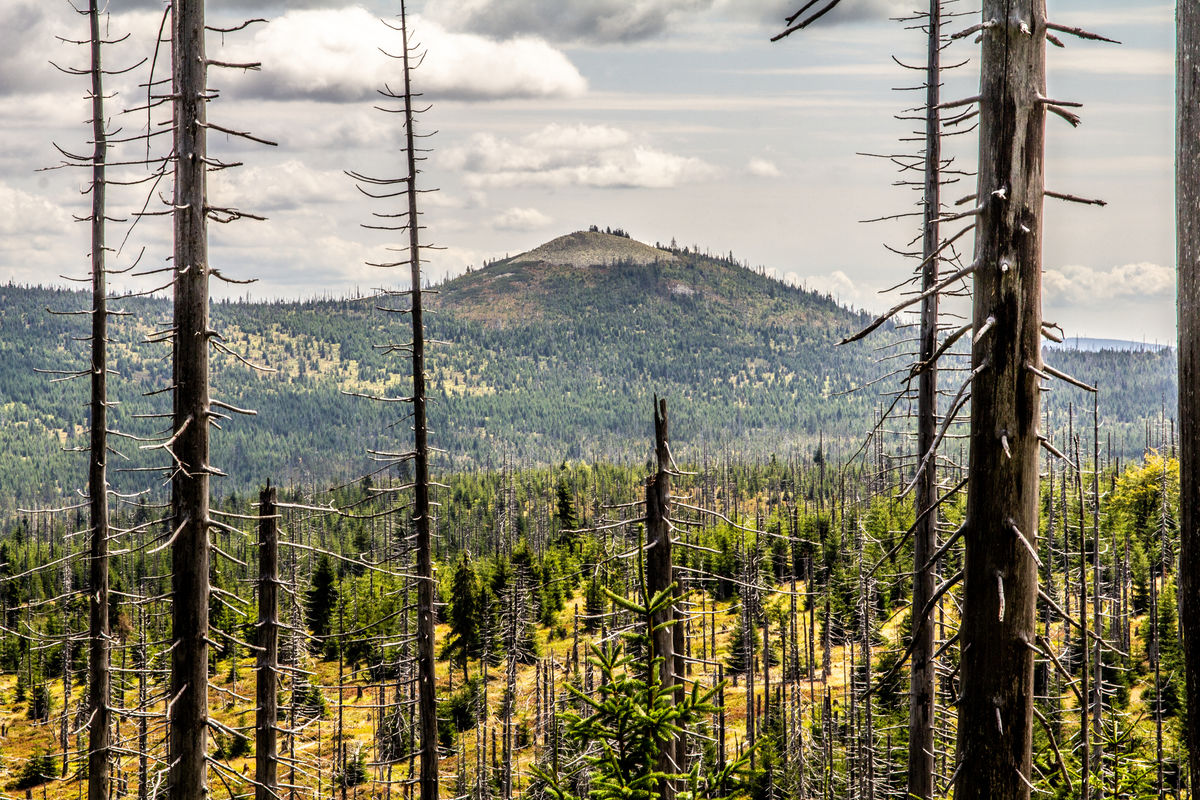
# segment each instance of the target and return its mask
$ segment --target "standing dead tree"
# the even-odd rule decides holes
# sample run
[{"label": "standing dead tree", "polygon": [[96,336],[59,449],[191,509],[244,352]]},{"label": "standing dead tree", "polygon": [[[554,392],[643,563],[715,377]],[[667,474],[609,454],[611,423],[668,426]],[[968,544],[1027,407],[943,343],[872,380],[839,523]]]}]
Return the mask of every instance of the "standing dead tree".
[{"label": "standing dead tree", "polygon": [[[89,46],[89,65],[84,69],[54,66],[68,74],[88,77],[90,84],[92,154],[84,156],[56,147],[65,160],[53,169],[76,167],[88,169],[91,174],[83,193],[91,195],[91,214],[76,219],[90,226],[90,259],[91,309],[80,313],[91,318],[89,368],[77,373],[54,371],[62,382],[87,375],[90,381],[87,499],[89,544],[87,593],[89,614],[87,641],[89,674],[86,712],[80,729],[87,728],[86,770],[89,800],[106,800],[110,794],[114,714],[112,702],[109,566],[109,545],[114,533],[110,523],[109,487],[107,465],[109,452],[116,452],[110,443],[110,429],[107,344],[108,340],[109,294],[108,275],[115,271],[108,266],[107,222],[120,220],[107,216],[110,135],[105,102],[105,77],[128,73],[145,63],[145,59],[124,69],[104,69],[102,48],[126,38],[106,39],[101,31],[101,8],[96,0],[90,0],[86,8],[74,9],[88,19],[89,38],[81,40],[61,39],[64,43]],[[60,741],[63,753],[63,775],[68,771],[68,726],[70,707],[70,649],[74,634],[62,640],[64,691]],[[63,600],[73,595],[70,565],[64,562],[62,569]],[[120,184],[131,184],[139,181],[116,181]]]},{"label": "standing dead tree", "polygon": [[[878,458],[882,453],[882,438],[903,400],[915,406],[916,473],[902,494],[913,492],[915,522],[904,536],[912,538],[912,592],[907,786],[908,796],[925,800],[933,796],[936,752],[934,718],[937,666],[934,661],[937,570],[939,506],[962,490],[962,484],[942,497],[938,487],[939,451],[950,427],[967,402],[960,390],[943,417],[939,415],[939,366],[946,357],[957,355],[954,348],[970,327],[957,325],[943,338],[942,295],[957,293],[965,276],[953,245],[972,228],[968,225],[944,239],[943,223],[961,219],[962,215],[943,216],[942,190],[963,173],[950,170],[952,160],[944,157],[942,140],[956,126],[976,116],[973,110],[944,113],[941,101],[943,74],[942,51],[951,41],[944,33],[945,21],[959,15],[946,11],[943,0],[930,0],[927,10],[899,20],[925,32],[927,56],[923,65],[909,65],[896,58],[899,65],[924,75],[923,86],[901,88],[924,89],[924,106],[906,110],[901,118],[922,124],[907,141],[922,141],[925,149],[918,153],[876,155],[897,165],[902,175],[896,183],[920,191],[920,211],[889,215],[872,221],[884,221],[913,216],[921,217],[920,233],[907,249],[888,249],[917,261],[913,276],[900,285],[915,287],[915,297],[900,304],[843,344],[865,337],[892,315],[919,304],[915,352],[910,353],[910,366],[895,373],[902,378],[891,403],[880,415],[868,441],[874,440]],[[811,1],[786,20],[788,26],[774,41],[806,27],[837,5],[836,0],[820,6]],[[879,492],[890,488],[881,464]],[[954,267],[952,276],[943,282],[943,263]],[[902,339],[895,344],[902,347],[912,340]],[[906,176],[920,174],[920,181]]]},{"label": "standing dead tree", "polygon": [[259,579],[256,694],[255,781],[255,800],[272,800],[277,794],[278,750],[277,746],[279,669],[278,564],[278,523],[277,490],[267,485],[260,494],[259,509]]},{"label": "standing dead tree", "polygon": [[88,11],[90,25],[92,118],[94,149],[92,169],[91,265],[93,296],[91,346],[90,450],[88,488],[91,541],[89,581],[89,698],[88,800],[104,800],[108,798],[112,716],[109,700],[111,692],[109,594],[109,520],[107,470],[108,443],[107,434],[107,301],[105,235],[105,169],[108,145],[104,113],[103,78],[98,0],[90,0]]},{"label": "standing dead tree", "polygon": [[[917,452],[921,457],[937,448],[938,408],[938,370],[937,366],[939,297],[934,288],[939,281],[941,255],[942,121],[940,102],[943,39],[942,0],[931,0],[925,22],[928,43],[925,70],[925,135],[921,267],[921,302],[917,373]],[[913,653],[911,658],[907,779],[908,796],[916,800],[928,800],[933,796],[935,759],[934,718],[936,667],[933,660],[936,643],[931,607],[926,619],[913,620]],[[912,609],[924,609],[933,602],[937,575],[932,558],[938,547],[937,462],[929,463],[918,476],[914,495],[916,526],[913,536],[913,578]]]},{"label": "standing dead tree", "polygon": [[[654,412],[655,444],[657,471],[646,482],[646,506],[647,554],[646,558],[647,602],[665,592],[674,593],[671,517],[671,459],[668,441],[667,401],[656,397]],[[681,630],[673,602],[654,612],[650,619],[650,636],[654,646],[650,662],[661,658],[660,683],[665,688],[675,686],[682,664],[676,666],[675,649],[675,630]],[[677,736],[663,743],[658,770],[668,775],[680,772],[685,755],[679,746],[681,738]],[[677,788],[673,779],[663,779],[659,793],[663,800],[673,800]]]},{"label": "standing dead tree", "polygon": [[416,61],[404,4],[402,0],[398,26],[391,26],[401,34],[401,52],[393,57],[400,61],[402,85],[398,93],[387,86],[380,92],[386,98],[401,102],[400,114],[404,125],[406,157],[405,174],[399,178],[381,178],[348,171],[364,195],[378,199],[402,197],[407,207],[398,213],[375,214],[382,222],[363,227],[379,230],[407,233],[407,258],[395,262],[371,264],[383,268],[410,267],[410,288],[406,291],[387,291],[385,295],[409,295],[409,309],[383,309],[392,313],[409,313],[413,340],[407,345],[379,345],[386,352],[408,351],[411,357],[412,395],[405,398],[372,398],[389,402],[401,401],[412,406],[413,451],[404,453],[375,452],[371,455],[391,467],[410,466],[414,496],[411,511],[416,561],[417,605],[416,646],[420,768],[419,781],[421,800],[437,800],[439,795],[438,744],[434,627],[436,581],[433,574],[431,481],[429,469],[430,449],[428,442],[425,334],[422,277],[422,253],[431,246],[421,243],[418,181],[420,156],[416,146],[415,117],[421,111],[413,107],[417,96],[412,87],[411,76]]},{"label": "standing dead tree", "polygon": [[[1180,439],[1180,538],[1179,591],[1188,708],[1200,708],[1200,6],[1184,2],[1177,6],[1177,92],[1176,189],[1178,288],[1178,352]],[[1193,784],[1200,780],[1200,715],[1189,714],[1185,735]]]},{"label": "standing dead tree", "polygon": [[210,569],[209,516],[209,483],[211,473],[208,432],[212,421],[209,392],[209,279],[206,180],[207,176],[205,15],[204,0],[176,0],[172,19],[175,183],[174,200],[174,354],[173,455],[177,463],[172,476],[173,542],[172,550],[173,610],[168,792],[172,800],[203,800],[207,792],[209,577]]},{"label": "standing dead tree", "polygon": [[[962,201],[975,203],[969,211],[933,220],[972,219],[974,224],[935,248],[939,250],[974,228],[975,260],[946,278],[928,281],[921,292],[889,310],[851,340],[867,335],[896,313],[925,300],[968,276],[973,276],[973,324],[954,333],[913,371],[916,376],[973,328],[971,365],[930,448],[923,451],[911,489],[920,483],[950,422],[970,403],[970,447],[966,519],[959,531],[929,559],[937,560],[960,536],[966,545],[960,655],[961,695],[959,699],[958,750],[954,780],[957,797],[1028,797],[1031,786],[1032,687],[1037,589],[1038,465],[1042,438],[1038,430],[1040,381],[1055,377],[1084,388],[1091,388],[1041,363],[1041,337],[1058,338],[1041,319],[1041,213],[1044,196],[1088,204],[1096,202],[1043,189],[1044,122],[1047,110],[1077,126],[1079,120],[1066,103],[1045,96],[1045,41],[1061,45],[1055,31],[1093,39],[1104,37],[1047,22],[1044,0],[993,1],[984,3],[982,21],[952,38],[978,34],[983,46],[980,94],[960,101],[934,104],[938,109],[978,107],[980,139],[977,192]],[[814,0],[788,20],[789,27],[777,39],[808,25],[838,4],[833,0],[813,12]],[[914,633],[922,621],[913,616]]]},{"label": "standing dead tree", "polygon": [[208,156],[207,132],[210,127],[268,144],[265,140],[208,123],[206,106],[211,97],[207,82],[209,65],[257,70],[257,63],[235,64],[212,61],[206,56],[205,0],[174,0],[171,11],[174,196],[171,210],[174,224],[173,282],[174,292],[172,433],[160,447],[171,455],[172,559],[172,625],[168,792],[172,800],[202,800],[207,792],[208,752],[208,692],[211,529],[231,529],[210,514],[210,477],[224,474],[210,462],[209,427],[225,416],[217,408],[251,414],[211,399],[209,348],[224,349],[209,319],[209,279],[220,274],[209,265],[208,220],[225,223],[242,218],[263,219],[234,209],[211,206],[207,193],[207,172],[231,166]]},{"label": "standing dead tree", "polygon": [[1031,789],[1032,703],[1038,593],[1039,453],[1046,440],[1039,430],[1041,381],[1054,377],[1091,392],[1095,389],[1043,363],[1041,339],[1059,339],[1041,315],[1042,206],[1045,196],[1093,205],[1097,202],[1045,190],[1043,166],[1046,111],[1054,113],[1075,127],[1081,120],[1068,108],[1080,105],[1046,97],[1046,41],[1062,46],[1055,31],[1092,39],[1104,37],[1047,21],[1045,0],[985,1],[981,22],[955,36],[980,34],[982,52],[980,95],[955,105],[978,103],[980,138],[976,203],[973,309],[974,335],[970,378],[972,394],[968,500],[962,533],[965,544],[956,794],[959,798],[1028,797]]},{"label": "standing dead tree", "polygon": [[972,400],[965,543],[964,580],[956,796],[963,799],[991,797],[1028,798],[1030,792],[1034,643],[1036,636],[1038,495],[1041,338],[1041,260],[1045,99],[1045,0],[989,1],[983,7],[979,147],[973,317],[976,332],[971,361]]}]

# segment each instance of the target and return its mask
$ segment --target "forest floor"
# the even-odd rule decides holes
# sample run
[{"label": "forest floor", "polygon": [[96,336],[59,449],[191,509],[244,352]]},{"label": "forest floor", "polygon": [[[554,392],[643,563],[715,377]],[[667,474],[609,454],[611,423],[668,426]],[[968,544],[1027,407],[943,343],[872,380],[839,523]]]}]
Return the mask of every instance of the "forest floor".
[{"label": "forest floor", "polygon": [[[383,685],[345,663],[339,703],[339,662],[310,657],[305,665],[312,683],[321,685],[326,711],[299,723],[296,737],[279,734],[279,783],[296,787],[280,796],[346,798],[412,796],[408,758],[392,765],[374,763],[371,756],[379,727],[379,706],[395,698],[394,680]],[[63,800],[86,797],[86,784],[79,769],[87,744],[82,683],[72,686],[66,729],[68,744],[65,771],[63,747],[63,689],[61,679],[50,682],[51,710],[48,722],[29,719],[30,697],[18,701],[17,676],[0,675],[0,798]],[[515,750],[511,778],[517,795],[532,781],[531,767],[548,759],[550,726],[543,705],[548,675],[561,705],[565,680],[585,684],[587,649],[599,636],[574,629],[576,612],[583,614],[584,600],[581,592],[567,601],[553,626],[537,626],[538,664],[521,664],[517,672],[513,735]],[[238,658],[235,666],[227,658],[216,665],[210,689],[210,715],[222,728],[239,730],[251,741],[244,754],[223,756],[210,770],[210,793],[216,798],[252,796],[254,768],[254,658]],[[459,797],[469,790],[480,762],[496,782],[503,781],[504,721],[502,717],[504,667],[491,666],[486,687],[487,720],[460,734],[441,760],[442,797]],[[833,708],[845,715],[850,703],[846,690],[854,657],[847,644],[831,647],[829,676],[823,676],[819,631],[813,649],[815,670],[803,670],[799,680],[781,684],[782,668],[771,666],[772,690],[800,700],[807,728],[828,691]],[[693,668],[689,676],[710,686],[717,663],[728,664],[734,631],[741,622],[737,602],[715,603],[706,597],[703,613],[692,615],[692,634],[703,634],[704,645],[692,645]],[[138,724],[127,719],[119,724],[115,737],[124,751],[113,768],[114,797],[144,797],[139,790]],[[747,679],[726,669],[725,707],[726,751],[732,758],[746,743]],[[54,757],[55,778],[25,791],[15,786],[29,759],[42,755]],[[439,699],[464,685],[461,666],[438,659]],[[873,659],[896,647],[903,613],[896,613],[878,628],[883,643],[872,646]],[[344,762],[353,762],[360,749],[365,753],[364,782],[343,789],[337,777]],[[807,617],[802,596],[797,598],[800,659],[807,663]],[[165,729],[161,718],[147,720],[149,747],[161,756]],[[148,761],[150,796],[166,788],[162,762]],[[786,584],[765,599],[768,605],[787,612],[791,604]],[[287,679],[280,705],[280,728],[289,727]],[[125,706],[137,705],[135,669],[122,676],[134,685],[125,697]],[[229,735],[210,736],[210,753],[230,745]],[[763,671],[759,660],[754,692],[760,706],[763,701]],[[439,646],[450,633],[446,625],[437,626]],[[481,675],[479,661],[468,664],[471,678]],[[1133,705],[1142,705],[1141,692],[1134,691]],[[166,691],[150,688],[150,693],[161,699]],[[161,714],[165,699],[158,700],[153,709]],[[1068,690],[1066,708],[1076,705]],[[803,583],[793,590],[803,595]]]}]

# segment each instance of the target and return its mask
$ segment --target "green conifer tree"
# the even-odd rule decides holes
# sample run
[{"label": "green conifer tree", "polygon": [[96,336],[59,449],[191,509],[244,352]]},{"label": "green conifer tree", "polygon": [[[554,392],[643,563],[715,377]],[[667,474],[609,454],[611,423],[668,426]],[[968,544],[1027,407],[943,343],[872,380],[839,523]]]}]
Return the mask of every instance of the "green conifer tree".
[{"label": "green conifer tree", "polygon": [[313,574],[311,587],[306,594],[306,621],[313,635],[319,637],[327,637],[331,630],[331,618],[338,601],[337,578],[331,559],[326,555],[322,555]]},{"label": "green conifer tree", "polygon": [[[655,800],[663,795],[668,782],[685,782],[692,797],[729,798],[744,796],[747,788],[741,776],[749,757],[749,749],[723,768],[702,772],[699,761],[687,773],[667,774],[658,769],[662,747],[682,728],[693,729],[720,710],[713,701],[722,686],[703,689],[697,682],[679,703],[673,686],[664,686],[660,679],[660,658],[655,657],[648,663],[631,657],[624,647],[609,642],[601,647],[593,646],[590,660],[602,674],[597,696],[590,697],[570,683],[564,684],[582,705],[585,713],[565,712],[566,735],[584,756],[582,761],[589,778],[588,800]],[[579,800],[572,790],[574,776],[533,768],[548,795],[559,800]],[[673,584],[643,607],[610,593],[611,599],[648,621],[652,613],[670,605],[676,588]],[[639,652],[652,652],[653,644],[644,630],[626,636]]]},{"label": "green conifer tree", "polygon": [[451,632],[443,654],[457,657],[463,671],[464,681],[469,680],[468,669],[468,658],[480,656],[481,632],[481,594],[480,583],[475,566],[467,554],[463,553],[456,568],[452,583],[452,599],[449,618]]}]

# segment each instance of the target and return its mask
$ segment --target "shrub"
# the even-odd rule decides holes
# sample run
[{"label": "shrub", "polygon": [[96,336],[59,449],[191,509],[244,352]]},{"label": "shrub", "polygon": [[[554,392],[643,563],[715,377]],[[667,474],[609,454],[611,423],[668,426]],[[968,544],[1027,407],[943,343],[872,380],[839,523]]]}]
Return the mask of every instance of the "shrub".
[{"label": "shrub", "polygon": [[22,769],[14,786],[18,790],[31,788],[53,780],[57,772],[57,766],[56,759],[50,753],[38,751],[28,760]]}]

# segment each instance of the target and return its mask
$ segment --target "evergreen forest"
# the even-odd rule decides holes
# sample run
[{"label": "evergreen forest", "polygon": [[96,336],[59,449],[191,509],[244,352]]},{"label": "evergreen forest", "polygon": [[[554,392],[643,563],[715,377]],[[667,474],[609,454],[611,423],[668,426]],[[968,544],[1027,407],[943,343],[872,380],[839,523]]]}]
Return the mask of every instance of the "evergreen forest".
[{"label": "evergreen forest", "polygon": [[[173,0],[164,7],[154,52],[127,70],[144,69],[145,104],[128,130],[115,124],[102,53],[118,43],[97,0],[75,9],[90,31],[75,41],[89,68],[64,70],[89,85],[91,155],[57,149],[87,180],[90,287],[0,285],[0,797],[112,800],[562,800],[1186,798],[1200,779],[1200,549],[1197,545],[1200,330],[1193,332],[1200,176],[1196,70],[1180,68],[1180,347],[1089,351],[1065,347],[1066,331],[1042,317],[1043,204],[1101,202],[1045,188],[1046,120],[1079,125],[1079,103],[1047,95],[1046,45],[1112,43],[1105,35],[1053,22],[1038,0],[983,0],[980,21],[938,0],[902,21],[928,42],[918,105],[902,118],[916,129],[890,161],[918,200],[914,239],[893,255],[910,259],[882,314],[871,314],[698,246],[639,242],[625,228],[594,225],[437,283],[426,272],[434,235],[421,220],[428,195],[421,49],[404,0],[388,27],[394,71],[374,99],[400,149],[369,171],[344,173],[375,208],[362,227],[390,236],[385,286],[369,294],[288,301],[213,300],[213,282],[245,283],[213,263],[208,242],[223,226],[271,222],[208,194],[209,174],[243,166],[208,151],[212,131],[253,151],[279,144],[223,122],[210,71],[254,72],[269,66],[210,58],[205,42],[263,24],[212,25],[204,0]],[[108,282],[139,267],[115,242],[122,224],[164,225],[172,245],[152,291],[123,290]],[[942,50],[972,48],[979,95],[944,99]],[[776,42],[819,23],[841,0],[812,0],[788,16]],[[1200,11],[1179,7],[1181,65],[1200,62]],[[107,188],[146,184],[142,209],[108,209]],[[941,147],[957,134],[978,140],[978,160],[965,169]],[[941,193],[968,177],[977,188],[957,203]]]}]

